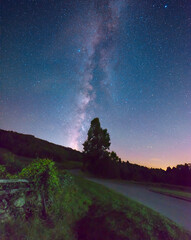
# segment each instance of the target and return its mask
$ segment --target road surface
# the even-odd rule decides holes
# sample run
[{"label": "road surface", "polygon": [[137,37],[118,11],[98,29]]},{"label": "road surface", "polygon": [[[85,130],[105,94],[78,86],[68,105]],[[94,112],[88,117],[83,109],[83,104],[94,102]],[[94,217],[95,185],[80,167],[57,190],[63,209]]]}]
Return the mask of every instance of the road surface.
[{"label": "road surface", "polygon": [[167,217],[178,224],[191,232],[191,202],[186,201],[163,195],[149,191],[148,187],[141,185],[134,184],[128,183],[117,183],[119,182],[114,183],[114,181],[91,178],[87,178],[90,180],[103,185],[120,193],[132,199],[137,201]]},{"label": "road surface", "polygon": [[[103,185],[120,193],[134,200],[135,200],[167,217],[173,221],[191,232],[191,202],[167,196],[157,193],[149,191],[148,187],[143,185],[134,184],[128,183],[123,183],[115,182],[110,180],[106,180],[93,178],[89,178],[87,179]],[[72,170],[71,172],[78,175],[79,171]]]}]

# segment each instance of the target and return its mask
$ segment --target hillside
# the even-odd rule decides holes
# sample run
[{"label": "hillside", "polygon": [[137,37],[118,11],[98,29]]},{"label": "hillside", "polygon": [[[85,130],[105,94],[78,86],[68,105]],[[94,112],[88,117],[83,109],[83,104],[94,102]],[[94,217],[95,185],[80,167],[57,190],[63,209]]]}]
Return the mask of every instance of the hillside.
[{"label": "hillside", "polygon": [[47,216],[42,218],[42,215],[37,214],[38,208],[33,206],[37,206],[37,203],[33,200],[33,205],[30,205],[30,215],[26,212],[25,218],[21,214],[17,216],[16,222],[13,218],[10,222],[0,224],[0,239],[18,240],[25,239],[35,240],[40,239],[52,240],[53,239],[62,240],[60,239],[71,240],[138,240],[191,240],[190,233],[167,218],[135,201],[134,201],[99,184],[87,180],[81,177],[72,175],[65,171],[60,176],[60,185],[59,192],[55,190],[51,207],[47,209]]},{"label": "hillside", "polygon": [[82,160],[82,153],[73,149],[54,144],[44,140],[35,137],[35,136],[31,135],[23,134],[11,131],[7,131],[0,129],[0,148],[4,148],[8,150],[17,155],[29,158],[50,158],[56,162],[58,163],[62,163],[64,161],[77,161],[81,162]]}]

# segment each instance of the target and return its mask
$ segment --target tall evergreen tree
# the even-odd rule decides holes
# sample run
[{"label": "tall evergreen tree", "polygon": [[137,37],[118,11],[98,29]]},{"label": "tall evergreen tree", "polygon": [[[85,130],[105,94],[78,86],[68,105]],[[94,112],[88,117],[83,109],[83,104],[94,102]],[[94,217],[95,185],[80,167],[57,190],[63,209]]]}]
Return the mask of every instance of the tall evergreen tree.
[{"label": "tall evergreen tree", "polygon": [[99,118],[94,118],[91,122],[90,128],[88,132],[88,136],[87,140],[83,143],[84,148],[85,160],[85,167],[86,167],[91,171],[100,174],[103,169],[109,155],[108,154],[107,150],[109,149],[110,145],[110,138],[109,134],[106,129],[102,129],[100,123]]}]

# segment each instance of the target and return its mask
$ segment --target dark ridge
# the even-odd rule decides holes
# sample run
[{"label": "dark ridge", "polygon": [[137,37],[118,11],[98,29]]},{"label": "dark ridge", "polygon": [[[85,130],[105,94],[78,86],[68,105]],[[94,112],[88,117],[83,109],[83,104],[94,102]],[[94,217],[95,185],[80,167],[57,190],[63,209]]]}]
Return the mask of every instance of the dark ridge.
[{"label": "dark ridge", "polygon": [[68,161],[82,161],[82,153],[73,149],[52,143],[49,142],[35,137],[35,136],[27,134],[23,134],[11,131],[8,131],[0,129],[0,148],[5,148],[17,155],[32,158],[50,158],[57,162]]}]

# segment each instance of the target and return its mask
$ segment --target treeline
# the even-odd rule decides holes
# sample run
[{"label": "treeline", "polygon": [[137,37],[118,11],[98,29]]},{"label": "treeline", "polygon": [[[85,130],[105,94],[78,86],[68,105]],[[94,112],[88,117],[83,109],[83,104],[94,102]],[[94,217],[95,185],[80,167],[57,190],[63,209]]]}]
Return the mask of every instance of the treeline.
[{"label": "treeline", "polygon": [[166,171],[161,169],[157,169],[149,168],[141,166],[127,162],[123,162],[121,163],[117,163],[115,166],[116,169],[111,171],[108,175],[112,176],[112,172],[115,172],[115,177],[120,178],[126,180],[131,180],[148,182],[163,183],[170,184],[187,186],[191,186],[191,168],[190,164],[178,165],[177,166],[172,168],[168,167]]},{"label": "treeline", "polygon": [[84,144],[84,168],[93,173],[99,176],[109,178],[118,178],[126,180],[132,180],[146,182],[150,182],[171,184],[187,186],[191,186],[191,164],[178,165],[172,168],[168,167],[166,171],[161,169],[157,169],[144,167],[136,164],[132,164],[128,162],[122,162],[115,152],[109,152],[108,150],[110,146],[110,138],[107,129],[102,129],[98,118],[93,119],[90,128],[88,132],[88,137]]},{"label": "treeline", "polygon": [[149,168],[135,164],[129,163],[128,161],[126,162],[116,162],[112,161],[109,157],[105,157],[102,161],[95,163],[88,167],[88,171],[89,170],[96,175],[107,178],[120,178],[118,179],[137,181],[148,182],[161,183],[179,185],[186,186],[190,186],[191,188],[191,168],[190,164],[178,165],[177,166],[172,168],[168,167],[166,171],[162,169]]},{"label": "treeline", "polygon": [[82,161],[82,153],[79,152],[70,148],[65,147],[48,142],[37,138],[31,135],[22,134],[10,131],[0,130],[0,148],[5,148],[17,155],[18,155],[31,158],[49,158],[57,162],[66,161]]},{"label": "treeline", "polygon": [[191,186],[191,164],[178,165],[172,168],[168,167],[167,170],[149,168],[128,162],[122,162],[115,152],[109,152],[108,150],[110,146],[110,137],[106,129],[102,129],[98,117],[97,119],[92,120],[90,128],[88,132],[88,137],[84,144],[84,149],[83,154],[70,148],[63,147],[37,138],[31,135],[22,134],[10,131],[0,130],[0,148],[5,148],[17,155],[32,158],[49,158],[57,162],[68,161],[84,161],[84,168],[98,176],[109,178],[118,178],[126,180],[130,180],[148,182],[163,183],[187,186]]}]

